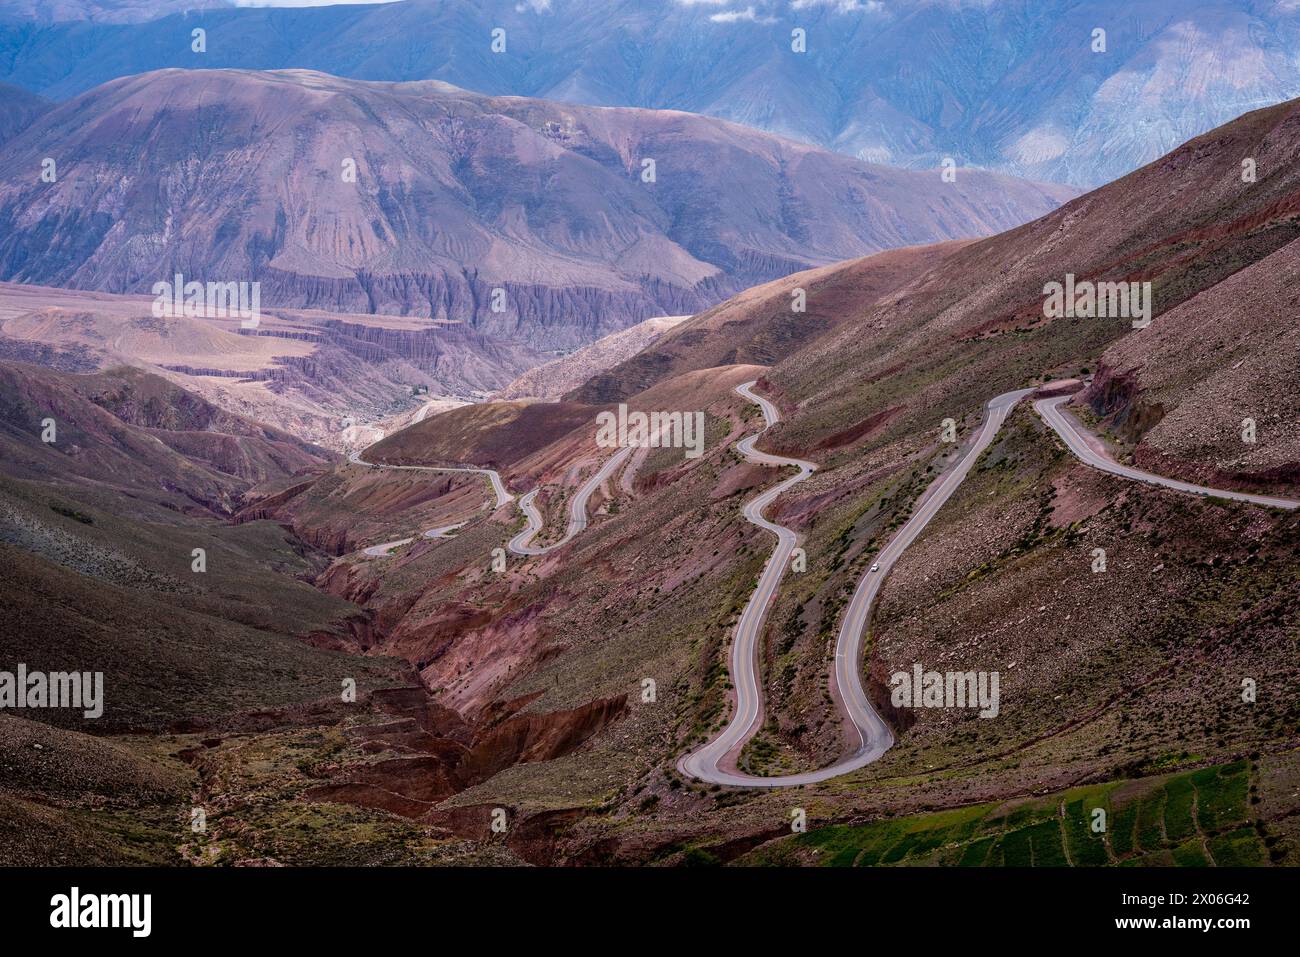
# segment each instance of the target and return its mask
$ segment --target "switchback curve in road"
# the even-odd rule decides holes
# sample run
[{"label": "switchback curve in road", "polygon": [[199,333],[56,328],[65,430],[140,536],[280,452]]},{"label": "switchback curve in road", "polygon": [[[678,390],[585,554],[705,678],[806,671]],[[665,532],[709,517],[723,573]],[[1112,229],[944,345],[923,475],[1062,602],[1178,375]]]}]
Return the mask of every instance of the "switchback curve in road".
[{"label": "switchback curve in road", "polygon": [[1035,410],[1046,423],[1056,431],[1072,454],[1091,467],[1129,479],[1188,493],[1246,502],[1264,506],[1286,509],[1300,508],[1300,502],[1284,498],[1221,490],[1167,478],[1118,463],[1106,453],[1103,448],[1090,442],[1078,423],[1059,407],[1070,399],[1070,395],[1040,399],[1034,403]]},{"label": "switchback curve in road", "polygon": [[[852,752],[830,766],[809,772],[776,776],[757,776],[730,769],[735,756],[761,722],[761,692],[758,681],[758,643],[763,619],[793,547],[794,532],[761,519],[755,523],[778,533],[778,546],[736,628],[731,657],[731,675],[738,701],[731,721],[719,736],[678,760],[678,770],[698,780],[727,786],[776,788],[816,783],[848,773],[878,759],[894,742],[892,730],[875,711],[862,685],[860,663],[871,608],[888,571],[960,485],[976,460],[996,435],[1007,415],[1032,389],[1018,389],[989,400],[982,428],[956,465],[924,492],[913,514],[878,555],[860,581],[844,614],[835,647],[834,690],[842,712],[850,719],[859,742]],[[801,472],[748,503],[744,512],[750,520],[787,487],[807,477],[814,465],[754,451],[752,445],[761,433],[741,442],[739,448],[755,462],[798,466]],[[769,429],[777,420],[775,407],[750,391],[753,381],[736,390],[745,397],[760,403]],[[763,581],[773,571],[772,588],[764,590]]]},{"label": "switchback curve in road", "polygon": [[[821,782],[859,768],[879,758],[893,743],[892,731],[876,713],[862,687],[860,661],[871,608],[889,569],[960,485],[983,450],[988,446],[1015,405],[1034,390],[1021,388],[1001,395],[989,401],[983,427],[956,467],[943,476],[922,497],[916,511],[872,563],[877,570],[864,573],[843,618],[836,646],[835,683],[841,709],[853,723],[860,742],[850,755],[826,768],[800,774],[766,777],[748,775],[723,766],[724,758],[734,765],[734,757],[759,724],[761,712],[757,674],[757,640],[771,593],[756,592],[742,617],[733,646],[731,673],[737,692],[737,706],[731,722],[720,736],[680,759],[677,766],[684,773],[706,782],[741,787],[782,787]],[[1079,425],[1059,408],[1070,395],[1038,399],[1034,409],[1080,461],[1092,467],[1123,477],[1183,492],[1285,509],[1300,509],[1300,502],[1290,499],[1215,489],[1167,478],[1119,464],[1090,442]],[[753,452],[754,435],[740,446],[753,461],[808,466],[804,463]],[[737,391],[761,404],[769,427],[775,420],[771,405],[748,390],[751,383]],[[782,551],[788,531],[758,518],[758,523],[778,533],[778,554]],[[747,505],[746,517],[753,521],[750,506],[765,507],[774,497],[765,495]],[[777,487],[778,493],[806,476],[802,473]],[[749,623],[745,618],[756,609]]]},{"label": "switchback curve in road", "polygon": [[[353,451],[349,457],[349,462],[373,468],[401,470],[444,472],[463,472],[481,474],[488,478],[496,498],[494,511],[514,500],[514,496],[507,491],[499,473],[495,470],[459,467],[407,466],[373,463],[363,460],[361,451]],[[367,557],[386,557],[391,550],[410,543],[414,539],[410,537],[369,547],[362,550]],[[464,526],[465,522],[449,526],[429,529],[421,534],[426,538],[451,538],[448,533]]]},{"label": "switchback curve in road", "polygon": [[[414,537],[405,538],[368,547],[362,550],[367,557],[387,557],[389,553],[395,549],[406,545],[414,541]],[[448,526],[429,529],[422,533],[422,537],[426,539],[446,539],[455,538],[450,533],[464,526],[466,521]]]},{"label": "switchback curve in road", "polygon": [[634,444],[623,447],[606,461],[579,489],[570,503],[569,516],[565,535],[560,540],[544,546],[535,546],[530,543],[544,525],[544,518],[533,502],[541,488],[533,489],[520,499],[519,504],[527,520],[527,526],[508,543],[508,549],[515,554],[526,556],[542,555],[561,547],[588,526],[587,505],[592,494],[636,452],[642,449],[658,448],[662,430],[655,430],[644,444]]},{"label": "switchback curve in road", "polygon": [[537,546],[529,544],[544,525],[543,517],[533,502],[540,489],[536,488],[524,495],[519,501],[520,509],[524,512],[528,525],[508,543],[508,549],[517,555],[534,556],[545,554],[564,545],[587,527],[587,503],[594,492],[635,450],[637,446],[628,446],[620,450],[606,461],[597,472],[583,484],[570,502],[569,517],[566,533],[562,539],[546,546]]}]

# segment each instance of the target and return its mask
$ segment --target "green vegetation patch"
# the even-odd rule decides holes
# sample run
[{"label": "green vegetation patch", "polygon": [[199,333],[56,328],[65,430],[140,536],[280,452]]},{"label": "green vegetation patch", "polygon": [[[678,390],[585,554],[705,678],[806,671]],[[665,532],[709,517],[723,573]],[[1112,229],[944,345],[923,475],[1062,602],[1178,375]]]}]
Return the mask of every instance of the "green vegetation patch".
[{"label": "green vegetation patch", "polygon": [[[1041,798],[985,804],[858,825],[832,825],[786,839],[757,853],[754,863],[770,863],[814,854],[818,863],[831,866],[932,865],[1039,867],[1126,865],[1227,866],[1259,866],[1269,861],[1265,846],[1249,818],[1250,768],[1245,760],[1233,763],[1137,781],[1121,780],[1079,788]],[[1098,828],[1104,812],[1105,828]]]}]

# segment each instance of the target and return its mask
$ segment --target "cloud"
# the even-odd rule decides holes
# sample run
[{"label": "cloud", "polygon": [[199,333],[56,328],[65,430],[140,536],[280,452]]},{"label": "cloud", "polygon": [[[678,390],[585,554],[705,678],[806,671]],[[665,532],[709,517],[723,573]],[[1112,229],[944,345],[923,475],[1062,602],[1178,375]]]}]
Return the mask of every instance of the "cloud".
[{"label": "cloud", "polygon": [[880,0],[792,0],[790,9],[801,10],[819,7],[830,7],[833,13],[876,13],[884,11],[885,3]]},{"label": "cloud", "polygon": [[[791,11],[813,10],[823,8],[834,14],[872,14],[885,12],[887,8],[885,0],[790,0],[784,3],[780,0],[759,0],[742,8],[722,10],[709,16],[709,20],[718,23],[752,22],[766,24],[775,23],[777,19],[772,13],[779,13],[782,6],[788,6]],[[735,0],[671,0],[675,5],[688,8],[701,7],[727,7]],[[950,0],[950,2],[963,2],[963,0]]]},{"label": "cloud", "polygon": [[[238,7],[291,7],[295,8],[350,4],[363,4],[372,5],[397,2],[400,0],[231,0]],[[553,0],[519,0],[515,4],[515,11],[521,13],[531,10],[537,14],[551,13]],[[707,2],[722,5],[729,0],[687,0],[688,4],[696,2]]]},{"label": "cloud", "polygon": [[713,22],[720,23],[753,22],[753,23],[770,24],[775,22],[775,18],[768,16],[760,16],[752,5],[742,10],[730,10],[712,14],[708,19]]},{"label": "cloud", "polygon": [[398,0],[233,0],[234,5],[238,7],[311,7],[346,4],[377,4],[395,2]]}]

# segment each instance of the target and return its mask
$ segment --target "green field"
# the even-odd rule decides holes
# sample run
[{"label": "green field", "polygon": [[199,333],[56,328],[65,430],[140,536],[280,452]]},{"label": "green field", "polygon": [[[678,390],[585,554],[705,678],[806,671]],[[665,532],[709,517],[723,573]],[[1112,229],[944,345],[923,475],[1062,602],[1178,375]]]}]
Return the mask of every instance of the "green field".
[{"label": "green field", "polygon": [[[749,863],[804,863],[812,853],[823,866],[927,865],[1042,867],[1123,865],[1210,866],[1247,866],[1267,863],[1267,854],[1248,814],[1249,765],[1245,760],[1189,772],[1078,788],[1047,797],[986,804],[859,825],[823,827],[764,848]],[[1095,831],[1092,825],[1098,808],[1105,812],[1105,831]]]}]

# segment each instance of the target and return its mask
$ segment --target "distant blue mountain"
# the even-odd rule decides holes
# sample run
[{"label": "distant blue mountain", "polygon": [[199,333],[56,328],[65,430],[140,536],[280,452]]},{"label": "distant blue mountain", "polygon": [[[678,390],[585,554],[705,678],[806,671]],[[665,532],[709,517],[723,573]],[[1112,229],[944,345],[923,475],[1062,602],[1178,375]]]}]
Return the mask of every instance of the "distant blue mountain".
[{"label": "distant blue mountain", "polygon": [[[910,167],[937,167],[945,157],[1030,178],[1090,186],[1115,178],[1243,112],[1300,95],[1300,5],[1278,0],[913,0],[422,0],[374,6],[221,9],[174,14],[145,23],[77,22],[41,24],[29,12],[36,0],[0,0],[0,79],[60,100],[116,77],[167,67],[308,68],[347,77],[386,80],[437,78],[476,91],[594,104],[678,109],[719,116],[877,162]],[[191,30],[206,29],[206,53],[191,53]],[[492,52],[492,30],[504,29],[505,51]],[[795,29],[806,31],[806,53],[792,50]],[[1095,30],[1105,30],[1105,52],[1093,52]]]}]

